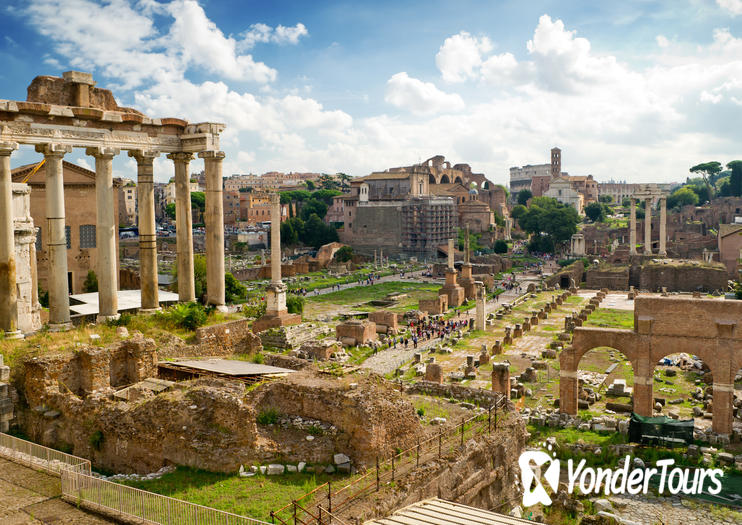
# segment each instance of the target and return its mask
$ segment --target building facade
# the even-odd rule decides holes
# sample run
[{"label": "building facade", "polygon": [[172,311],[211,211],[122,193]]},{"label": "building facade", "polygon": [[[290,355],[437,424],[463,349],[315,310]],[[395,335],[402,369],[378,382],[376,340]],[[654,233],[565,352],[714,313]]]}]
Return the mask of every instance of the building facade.
[{"label": "building facade", "polygon": [[[96,201],[95,172],[65,161],[63,166],[65,224],[68,273],[67,277],[70,294],[83,293],[83,285],[89,270],[95,271],[97,267],[96,226],[97,219],[95,206],[90,205]],[[49,273],[49,234],[47,226],[45,175],[45,164],[26,180],[31,189],[30,200],[30,213],[37,228],[36,249],[38,284],[42,290],[47,290],[47,281]],[[12,169],[13,182],[24,182],[36,164],[31,164]],[[118,201],[114,199],[114,217],[118,217]]]}]

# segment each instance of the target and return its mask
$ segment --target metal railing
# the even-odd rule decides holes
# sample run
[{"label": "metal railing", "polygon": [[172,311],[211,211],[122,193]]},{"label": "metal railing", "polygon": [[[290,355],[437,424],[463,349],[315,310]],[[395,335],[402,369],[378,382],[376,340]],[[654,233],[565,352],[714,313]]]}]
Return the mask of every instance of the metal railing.
[{"label": "metal railing", "polygon": [[72,471],[88,475],[91,475],[91,464],[89,460],[81,458],[6,434],[0,432],[0,456],[5,457],[13,461],[35,469],[41,469],[51,474],[58,475],[65,471]]},{"label": "metal railing", "polygon": [[157,494],[72,471],[63,471],[61,476],[62,484],[62,495],[65,500],[84,508],[121,518],[139,520],[143,523],[165,525],[270,525],[265,522],[255,519],[230,513]]},{"label": "metal railing", "polygon": [[270,525],[265,522],[145,491],[92,476],[90,461],[2,433],[0,433],[0,456],[29,467],[42,470],[61,477],[61,491],[64,499],[81,507],[117,517],[137,520],[141,523],[163,525]]},{"label": "metal railing", "polygon": [[283,525],[325,525],[333,522],[340,513],[349,509],[351,504],[398,481],[424,463],[454,452],[463,447],[466,440],[496,430],[498,422],[498,410],[504,410],[508,402],[503,395],[486,411],[464,420],[455,427],[432,436],[408,449],[394,454],[389,459],[380,462],[377,457],[375,466],[336,491],[330,482],[324,483],[308,493],[276,510],[271,512],[271,522]]}]

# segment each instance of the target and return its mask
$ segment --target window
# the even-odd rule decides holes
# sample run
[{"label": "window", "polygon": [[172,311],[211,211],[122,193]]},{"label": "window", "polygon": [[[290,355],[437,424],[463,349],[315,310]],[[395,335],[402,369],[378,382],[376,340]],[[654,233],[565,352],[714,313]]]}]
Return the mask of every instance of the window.
[{"label": "window", "polygon": [[67,249],[71,249],[71,227],[69,226],[65,226],[66,246]]},{"label": "window", "polygon": [[36,251],[39,252],[42,250],[42,232],[41,227],[38,227],[36,236],[35,247]]},{"label": "window", "polygon": [[80,249],[91,248],[96,248],[96,225],[80,225]]}]

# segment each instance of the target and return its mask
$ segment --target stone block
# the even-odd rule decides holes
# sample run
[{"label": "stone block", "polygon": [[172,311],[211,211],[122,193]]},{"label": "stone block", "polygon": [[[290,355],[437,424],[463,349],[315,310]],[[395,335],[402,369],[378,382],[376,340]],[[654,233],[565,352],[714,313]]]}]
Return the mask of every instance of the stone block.
[{"label": "stone block", "polygon": [[10,375],[10,368],[6,366],[0,366],[0,382],[5,382],[9,381]]},{"label": "stone block", "polygon": [[431,363],[426,366],[425,375],[425,380],[439,384],[443,382],[442,370],[441,365],[435,363]]},{"label": "stone block", "polygon": [[346,339],[354,339],[356,345],[360,345],[377,340],[376,326],[373,322],[366,320],[349,320],[336,326],[336,336],[338,340],[343,341]]}]

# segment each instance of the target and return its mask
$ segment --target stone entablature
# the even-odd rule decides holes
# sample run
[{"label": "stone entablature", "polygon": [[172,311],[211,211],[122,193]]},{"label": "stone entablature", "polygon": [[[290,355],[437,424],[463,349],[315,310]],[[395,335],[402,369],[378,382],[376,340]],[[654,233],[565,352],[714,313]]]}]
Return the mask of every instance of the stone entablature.
[{"label": "stone entablature", "polygon": [[622,352],[632,364],[634,375],[634,411],[643,416],[653,416],[653,378],[655,365],[665,356],[680,353],[699,356],[713,374],[713,431],[720,434],[731,434],[735,375],[742,366],[742,329],[739,325],[742,318],[742,301],[671,297],[651,297],[637,296],[635,300],[634,330],[575,327],[572,345],[564,349],[560,356],[560,412],[576,415],[578,406],[578,366],[581,359],[590,349],[607,346]]}]

